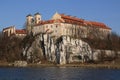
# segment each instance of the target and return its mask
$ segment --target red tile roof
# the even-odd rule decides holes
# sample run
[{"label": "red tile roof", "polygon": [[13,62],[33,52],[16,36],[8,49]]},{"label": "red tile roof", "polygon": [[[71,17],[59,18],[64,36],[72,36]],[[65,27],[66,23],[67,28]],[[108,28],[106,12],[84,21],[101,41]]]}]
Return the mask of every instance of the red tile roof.
[{"label": "red tile roof", "polygon": [[77,24],[80,25],[78,24],[83,24],[84,19],[83,21],[83,19],[79,19],[79,18],[67,15],[61,14],[60,14],[62,19],[67,23]]},{"label": "red tile roof", "polygon": [[102,28],[107,29],[112,29],[110,28],[103,23],[99,22],[92,21],[88,21],[74,17],[62,14],[60,14],[62,19],[64,19],[65,22],[68,23],[76,24],[81,25],[90,26]]},{"label": "red tile roof", "polygon": [[74,17],[62,14],[60,14],[62,19],[64,19],[65,22],[68,23],[76,24],[81,25],[89,26],[102,28],[106,29],[110,29],[111,31],[111,28],[110,28],[103,23],[99,22],[92,21],[88,21]]},{"label": "red tile roof", "polygon": [[23,30],[16,30],[16,34],[26,34],[26,32],[23,28]]},{"label": "red tile roof", "polygon": [[[111,28],[110,28],[103,23],[99,22],[91,21],[86,21],[86,20],[75,17],[63,14],[60,14],[61,17],[64,21],[66,23],[74,24],[87,26],[96,27],[107,29],[111,30]],[[56,19],[58,20],[53,20],[41,21],[37,24],[34,25],[36,26],[46,24],[48,24],[53,23],[57,21],[60,22],[64,22],[60,19]]]},{"label": "red tile roof", "polygon": [[83,25],[86,26],[92,26],[91,22],[87,21],[86,22],[85,20]]},{"label": "red tile roof", "polygon": [[79,18],[67,15],[61,14],[60,13],[61,17],[61,18],[66,19],[72,20],[80,22],[83,22],[84,20]]},{"label": "red tile roof", "polygon": [[90,26],[102,28],[107,29],[112,29],[110,28],[103,23],[99,22],[91,21],[84,21],[84,24]]}]

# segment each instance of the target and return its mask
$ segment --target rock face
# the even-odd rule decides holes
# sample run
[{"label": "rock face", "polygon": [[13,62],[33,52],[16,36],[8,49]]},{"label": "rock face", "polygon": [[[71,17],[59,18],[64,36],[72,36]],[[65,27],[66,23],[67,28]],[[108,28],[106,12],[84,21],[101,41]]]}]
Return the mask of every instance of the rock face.
[{"label": "rock face", "polygon": [[109,61],[114,59],[118,53],[119,52],[116,52],[112,50],[103,50],[95,49],[97,50],[93,50],[93,60],[96,61],[104,60]]},{"label": "rock face", "polygon": [[26,67],[27,66],[27,62],[25,61],[15,61],[13,64],[13,66],[18,67]]},{"label": "rock face", "polygon": [[92,59],[92,51],[89,45],[85,42],[79,39],[74,39],[68,36],[62,36],[60,39],[59,37],[60,41],[58,41],[57,46],[57,52],[56,53],[60,56],[58,58],[60,59],[58,59],[60,64],[62,64],[74,62],[84,62],[88,61]]},{"label": "rock face", "polygon": [[23,56],[29,61],[31,60],[33,62],[38,62],[43,58],[47,59],[49,61],[54,62],[60,64],[64,64],[74,62],[84,62],[88,61],[92,59],[92,51],[89,45],[85,42],[79,39],[75,39],[68,36],[62,36],[56,39],[53,37],[52,37],[48,34],[40,34],[36,36],[35,39],[30,46],[25,45],[27,46],[23,49]]}]

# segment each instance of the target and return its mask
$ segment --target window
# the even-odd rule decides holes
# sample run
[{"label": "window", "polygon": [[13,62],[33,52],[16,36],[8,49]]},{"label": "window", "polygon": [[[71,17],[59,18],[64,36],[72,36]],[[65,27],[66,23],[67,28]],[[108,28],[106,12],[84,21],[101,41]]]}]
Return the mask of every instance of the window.
[{"label": "window", "polygon": [[10,29],[10,33],[11,35],[11,31]]},{"label": "window", "polygon": [[56,29],[58,27],[56,24]]},{"label": "window", "polygon": [[53,27],[51,24],[51,29]]},{"label": "window", "polygon": [[57,32],[57,30],[54,31]]}]

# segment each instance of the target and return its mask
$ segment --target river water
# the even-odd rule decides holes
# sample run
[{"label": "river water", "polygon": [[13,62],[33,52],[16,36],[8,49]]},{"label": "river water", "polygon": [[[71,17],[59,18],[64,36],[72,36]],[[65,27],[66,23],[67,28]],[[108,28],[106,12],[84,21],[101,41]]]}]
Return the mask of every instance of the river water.
[{"label": "river water", "polygon": [[0,68],[0,80],[120,80],[120,70],[118,69],[97,69],[89,68],[69,67],[60,67],[62,68],[58,67],[42,67],[36,68],[29,67],[25,68]]}]

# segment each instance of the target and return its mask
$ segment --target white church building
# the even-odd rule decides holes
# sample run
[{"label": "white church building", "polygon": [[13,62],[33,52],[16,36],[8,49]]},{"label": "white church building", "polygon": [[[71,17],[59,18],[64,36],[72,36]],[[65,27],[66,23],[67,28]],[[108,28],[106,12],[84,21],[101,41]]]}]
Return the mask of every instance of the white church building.
[{"label": "white church building", "polygon": [[34,35],[40,33],[47,33],[51,34],[51,36],[59,37],[63,35],[73,36],[85,38],[90,37],[92,37],[92,34],[97,34],[97,36],[101,37],[106,36],[111,33],[111,28],[110,28],[103,23],[99,22],[91,21],[89,21],[82,19],[72,16],[63,14],[60,14],[56,12],[52,17],[50,20],[42,20],[42,18],[41,14],[37,13],[33,16],[30,14],[26,16],[26,29],[18,30],[13,26],[8,27],[3,29],[3,33],[5,37],[7,35],[8,37],[14,34],[14,35],[19,36],[26,36],[26,34],[30,34],[32,32]]},{"label": "white church building", "polygon": [[52,37],[53,36],[60,37],[60,36],[65,35],[74,36],[78,37],[79,36],[83,38],[85,38],[91,35],[91,33],[95,33],[96,35],[96,31],[99,35],[100,36],[106,36],[111,33],[111,28],[110,28],[103,23],[99,22],[91,21],[89,21],[75,17],[63,14],[60,14],[56,12],[52,17],[50,20],[42,20],[42,16],[38,13],[37,13],[33,16],[29,14],[30,15],[26,16],[26,22],[27,28],[26,26],[27,33],[33,32],[33,34],[44,33],[50,33]]}]

